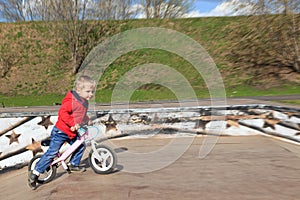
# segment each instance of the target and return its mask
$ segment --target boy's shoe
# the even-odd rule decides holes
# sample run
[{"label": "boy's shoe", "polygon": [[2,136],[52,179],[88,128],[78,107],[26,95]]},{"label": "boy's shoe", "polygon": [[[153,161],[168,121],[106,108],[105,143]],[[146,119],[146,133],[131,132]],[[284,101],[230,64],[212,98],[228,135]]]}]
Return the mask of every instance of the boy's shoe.
[{"label": "boy's shoe", "polygon": [[31,189],[35,190],[37,188],[37,184],[38,176],[31,171],[29,171],[28,174],[28,184]]},{"label": "boy's shoe", "polygon": [[76,166],[72,165],[74,164],[68,163],[68,167],[71,172],[82,172],[86,171],[86,168],[84,167]]}]

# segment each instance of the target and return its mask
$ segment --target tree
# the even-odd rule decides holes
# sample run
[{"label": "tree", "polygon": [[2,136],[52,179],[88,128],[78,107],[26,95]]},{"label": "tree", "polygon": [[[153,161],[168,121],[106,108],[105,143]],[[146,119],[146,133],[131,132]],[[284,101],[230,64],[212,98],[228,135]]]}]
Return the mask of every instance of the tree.
[{"label": "tree", "polygon": [[[238,41],[233,46],[233,57],[239,62],[247,63],[254,67],[261,66],[287,67],[297,72],[300,72],[300,54],[299,50],[300,40],[300,17],[299,10],[300,0],[243,0],[244,5],[251,5],[252,9],[251,10],[252,16],[248,16],[248,20],[247,27],[242,29],[238,29],[237,35],[243,35],[242,41]],[[237,9],[241,9],[241,4],[235,8]]]},{"label": "tree", "polygon": [[0,16],[10,22],[15,21],[24,21],[26,20],[26,16],[25,7],[23,1],[24,0],[8,0],[10,1],[1,0],[0,3]]},{"label": "tree", "polygon": [[136,1],[134,0],[101,0],[103,1],[98,1],[94,2],[95,8],[97,8],[96,16],[95,17],[96,19],[109,20],[119,20],[126,19],[135,18],[139,11],[139,9],[136,5]]},{"label": "tree", "polygon": [[86,37],[88,32],[86,28],[88,26],[87,22],[87,18],[86,14],[88,1],[86,0],[81,1],[79,0],[66,0],[62,1],[58,0],[48,0],[51,2],[49,8],[51,15],[52,20],[55,21],[60,28],[66,42],[69,46],[71,53],[72,66],[72,70],[73,74],[76,74],[80,64],[84,58],[80,58],[79,52],[80,44],[80,40]]},{"label": "tree", "polygon": [[[98,20],[119,19],[126,19],[133,18],[137,12],[132,7],[136,2],[133,0],[53,0],[0,0],[0,15],[9,22],[28,21],[43,21],[54,22],[49,24],[49,29],[55,22],[65,41],[69,46],[71,54],[72,68],[73,74],[76,74],[84,58],[96,43],[100,36],[106,35],[105,31],[108,31],[104,26],[105,22],[101,22]],[[94,36],[94,40],[90,38]],[[115,27],[109,27],[113,29]]]},{"label": "tree", "polygon": [[[76,74],[82,62],[89,51],[95,44],[97,40],[91,40],[90,35],[95,35],[95,30],[100,28],[100,31],[105,31],[104,27],[101,28],[101,24],[99,20],[111,20],[128,19],[133,18],[137,15],[139,11],[145,12],[147,18],[174,18],[183,16],[186,13],[191,10],[193,0],[135,0],[62,0],[5,0],[7,1],[0,0],[0,11],[2,18],[12,22],[23,21],[42,21],[53,22],[60,27],[61,34],[66,42],[69,46],[71,54],[72,68],[73,74]],[[49,23],[49,29],[53,24],[54,23]],[[100,32],[98,35],[106,35]],[[137,3],[141,3],[142,7]]]},{"label": "tree", "polygon": [[144,13],[146,18],[177,18],[181,17],[185,14],[192,10],[193,6],[193,0],[140,0],[140,2],[142,13]]},{"label": "tree", "polygon": [[[49,6],[50,7],[51,19],[59,24],[62,32],[66,41],[70,48],[71,54],[73,74],[77,73],[79,68],[85,57],[94,46],[98,43],[101,38],[99,37],[104,37],[108,31],[105,22],[98,21],[104,19],[117,19],[130,18],[131,14],[129,8],[129,4],[133,2],[128,0],[114,1],[113,0],[107,1],[100,1],[78,0],[66,0],[62,1],[58,0],[48,0],[51,2]],[[114,27],[110,25],[110,32],[114,32]],[[121,10],[124,13],[120,14]],[[95,37],[93,39],[90,37]]]},{"label": "tree", "polygon": [[6,76],[6,75],[10,70],[13,65],[16,61],[16,55],[15,55],[11,52],[8,44],[2,43],[2,45],[0,45],[0,77],[2,78]]}]

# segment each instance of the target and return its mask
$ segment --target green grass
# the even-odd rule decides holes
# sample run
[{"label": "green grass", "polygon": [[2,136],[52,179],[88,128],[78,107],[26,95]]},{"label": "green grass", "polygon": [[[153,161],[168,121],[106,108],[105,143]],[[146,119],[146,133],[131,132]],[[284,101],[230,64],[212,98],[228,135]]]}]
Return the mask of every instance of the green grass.
[{"label": "green grass", "polygon": [[95,101],[98,103],[102,103],[119,102],[136,102],[149,101],[168,100],[175,100],[176,96],[171,91],[166,88],[161,88],[160,90],[156,90],[152,89],[148,90],[137,90],[132,93],[129,98],[121,97],[117,96],[112,98],[112,91],[108,90],[102,90],[96,93]]},{"label": "green grass", "polygon": [[226,89],[227,97],[238,97],[257,96],[268,96],[285,95],[300,94],[300,85],[296,85],[294,84],[293,86],[289,85],[279,87],[275,87],[270,89],[257,89],[253,87],[245,85],[240,86],[233,88],[224,88]]},{"label": "green grass", "polygon": [[[19,55],[20,61],[15,64],[22,73],[14,74],[8,74],[6,78],[1,79],[3,86],[0,92],[0,100],[7,106],[48,106],[56,103],[60,103],[65,94],[53,94],[61,92],[73,85],[74,77],[70,77],[71,65],[69,51],[67,46],[53,28],[53,32],[49,31],[47,27],[41,22],[29,22],[20,27],[16,24],[11,24],[11,28],[6,28],[7,32],[0,35],[3,40],[3,45],[11,45],[11,55]],[[232,43],[232,40],[227,38],[238,25],[246,22],[243,17],[210,17],[208,18],[174,19],[159,20],[155,19],[143,20],[137,19],[133,20],[115,21],[110,22],[120,29],[110,30],[113,35],[114,33],[142,27],[158,27],[172,29],[187,35],[200,44],[210,55],[214,60],[220,71],[223,77],[227,97],[268,96],[294,94],[300,94],[300,84],[292,83],[284,83],[285,85],[264,90],[247,85],[256,78],[250,72],[240,71],[234,71],[234,69],[229,67],[229,61],[225,60],[224,51],[228,51],[228,44]],[[209,98],[209,92],[206,87],[204,79],[192,65],[183,58],[167,51],[155,49],[142,49],[133,51],[121,56],[115,60],[103,74],[99,83],[95,98],[97,103],[108,103],[112,101],[112,92],[117,83],[127,74],[135,70],[134,68],[151,63],[157,63],[171,68],[184,77],[191,86],[196,94],[198,98]],[[170,89],[153,84],[147,84],[142,86],[133,92],[129,99],[119,98],[120,101],[129,101],[133,102],[142,101],[177,100],[176,96]],[[139,80],[134,77],[131,79],[143,83],[148,74],[141,76]],[[171,83],[172,87],[179,83],[176,80]],[[195,97],[186,95],[184,99],[190,99]],[[168,77],[167,74],[163,75],[157,72],[161,76]],[[31,51],[22,51],[22,49],[29,50]],[[27,38],[36,38],[31,40]],[[21,94],[27,94],[23,97]]]},{"label": "green grass", "polygon": [[0,99],[3,104],[7,107],[29,106],[50,106],[55,104],[56,103],[61,103],[61,101],[64,96],[65,95],[55,94],[46,94],[42,95],[36,95],[22,96],[24,95],[8,96],[0,95]]},{"label": "green grass", "polygon": [[277,101],[275,102],[281,103],[295,105],[300,105],[300,100],[280,100],[282,101]]},{"label": "green grass", "polygon": [[[146,90],[142,89],[135,90],[131,95],[129,99],[127,98],[118,98],[117,100],[115,96],[112,100],[112,90],[103,90],[97,91],[95,95],[95,99],[96,103],[109,103],[113,101],[118,102],[135,102],[167,100],[178,100],[175,94],[170,90],[164,87],[158,88],[151,88]],[[60,94],[44,94],[40,95],[35,95],[23,96],[19,95],[11,97],[7,96],[0,95],[0,100],[4,103],[6,107],[25,106],[50,106],[56,103],[60,103],[64,96]],[[299,87],[288,87],[274,88],[267,90],[257,90],[257,89],[245,86],[240,87],[226,90],[226,97],[236,97],[259,96],[274,96],[278,95],[299,94]],[[207,90],[194,90],[198,98],[209,98],[209,94]],[[284,101],[279,102],[300,105],[300,100],[288,100]],[[194,97],[187,97],[185,99],[191,99]]]}]

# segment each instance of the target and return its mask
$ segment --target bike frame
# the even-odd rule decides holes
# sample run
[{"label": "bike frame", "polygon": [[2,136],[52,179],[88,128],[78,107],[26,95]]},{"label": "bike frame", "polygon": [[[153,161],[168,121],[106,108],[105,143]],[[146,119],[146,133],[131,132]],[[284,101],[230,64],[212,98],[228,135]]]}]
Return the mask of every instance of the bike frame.
[{"label": "bike frame", "polygon": [[[62,154],[58,153],[58,158],[51,163],[50,166],[60,163],[61,163],[64,169],[67,170],[68,170],[68,167],[65,161],[79,146],[85,142],[85,140],[89,139],[88,130],[81,136],[80,136],[78,140],[77,140],[64,152]],[[93,140],[91,141],[92,149],[94,150],[95,156],[100,162],[101,158],[98,152],[97,153],[96,147],[97,143]]]}]

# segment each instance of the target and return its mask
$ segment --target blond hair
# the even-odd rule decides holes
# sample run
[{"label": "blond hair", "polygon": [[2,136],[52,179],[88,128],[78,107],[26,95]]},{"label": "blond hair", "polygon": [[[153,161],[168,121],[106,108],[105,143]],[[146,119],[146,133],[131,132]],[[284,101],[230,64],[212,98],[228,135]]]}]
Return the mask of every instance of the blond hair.
[{"label": "blond hair", "polygon": [[90,83],[91,85],[91,87],[95,87],[96,85],[96,84],[95,80],[90,77],[85,75],[80,75],[82,76],[79,76],[76,80],[74,84],[75,90],[79,90],[83,89],[86,83]]}]

